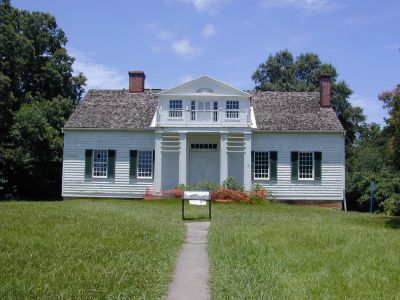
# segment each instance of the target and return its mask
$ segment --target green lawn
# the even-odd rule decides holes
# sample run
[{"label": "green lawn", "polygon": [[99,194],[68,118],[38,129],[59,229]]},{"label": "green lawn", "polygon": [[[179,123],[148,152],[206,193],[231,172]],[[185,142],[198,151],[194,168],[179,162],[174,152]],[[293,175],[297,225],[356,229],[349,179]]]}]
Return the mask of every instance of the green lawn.
[{"label": "green lawn", "polygon": [[[150,202],[123,200],[73,200],[60,202],[0,202],[0,299],[41,298],[135,298],[158,299],[165,295],[172,273],[176,256],[182,244],[185,230],[181,217],[180,201],[154,201]],[[386,298],[400,298],[400,218],[391,218],[380,215],[341,212],[330,209],[308,208],[278,204],[253,205],[223,204],[214,204],[209,236],[209,249],[211,264],[211,286],[214,299],[311,298]],[[187,219],[196,220],[201,216],[206,216],[206,207],[187,206]]]},{"label": "green lawn", "polygon": [[209,249],[212,273],[211,287],[214,299],[319,299],[323,298],[334,299],[352,298],[363,299],[400,299],[400,218],[391,218],[380,215],[349,213],[328,209],[308,208],[277,204],[266,205],[214,205],[214,218],[210,226],[209,239]]},{"label": "green lawn", "polygon": [[171,278],[176,256],[182,244],[185,231],[184,224],[180,221],[179,206],[177,202],[168,201],[161,204],[157,203],[123,200],[74,200],[59,202],[0,202],[0,299],[49,298],[85,299],[98,298],[141,298],[152,299],[161,298],[166,292],[167,286]]}]

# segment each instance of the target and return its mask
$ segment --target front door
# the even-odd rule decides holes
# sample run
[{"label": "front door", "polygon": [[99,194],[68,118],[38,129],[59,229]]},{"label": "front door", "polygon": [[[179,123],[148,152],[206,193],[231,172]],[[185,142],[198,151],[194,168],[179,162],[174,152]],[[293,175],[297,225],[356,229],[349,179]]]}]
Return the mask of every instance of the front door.
[{"label": "front door", "polygon": [[191,184],[206,180],[212,182],[219,183],[219,152],[217,148],[217,144],[191,144],[189,156],[189,181]]}]

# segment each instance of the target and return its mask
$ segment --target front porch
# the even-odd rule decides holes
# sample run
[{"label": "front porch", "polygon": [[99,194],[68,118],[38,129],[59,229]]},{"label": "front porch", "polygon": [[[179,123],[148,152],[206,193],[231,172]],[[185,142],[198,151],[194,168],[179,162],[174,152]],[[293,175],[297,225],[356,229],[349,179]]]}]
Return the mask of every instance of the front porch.
[{"label": "front porch", "polygon": [[154,187],[156,191],[166,190],[174,187],[179,184],[191,184],[206,180],[221,184],[228,176],[232,176],[239,180],[245,187],[246,191],[251,188],[251,132],[235,131],[210,131],[206,132],[198,131],[157,131],[155,137],[155,148]]}]

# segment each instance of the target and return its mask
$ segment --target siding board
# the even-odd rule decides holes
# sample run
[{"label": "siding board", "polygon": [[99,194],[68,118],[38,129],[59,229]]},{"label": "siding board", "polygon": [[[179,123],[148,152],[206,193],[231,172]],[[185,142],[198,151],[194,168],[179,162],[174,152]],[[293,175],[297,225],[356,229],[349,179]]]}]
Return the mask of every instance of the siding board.
[{"label": "siding board", "polygon": [[[80,131],[67,130],[64,134],[63,184],[62,193],[62,197],[105,197],[128,198],[143,198],[147,188],[153,189],[153,179],[143,179],[129,178],[129,150],[135,149],[146,150],[154,150],[154,135],[152,132],[118,131],[92,131],[78,130]],[[85,149],[101,149],[116,150],[115,173],[115,178],[107,178],[103,179],[91,178],[85,178]]]},{"label": "siding board", "polygon": [[[277,171],[278,175],[276,181],[253,181],[253,183],[259,183],[272,193],[278,200],[332,200],[337,201],[343,199],[344,179],[344,138],[342,134],[328,133],[322,134],[292,133],[258,133],[254,132],[252,139],[252,151],[278,151]],[[321,169],[322,173],[321,180],[316,181],[292,180],[291,175],[291,152],[299,151],[322,152],[322,164]]]}]

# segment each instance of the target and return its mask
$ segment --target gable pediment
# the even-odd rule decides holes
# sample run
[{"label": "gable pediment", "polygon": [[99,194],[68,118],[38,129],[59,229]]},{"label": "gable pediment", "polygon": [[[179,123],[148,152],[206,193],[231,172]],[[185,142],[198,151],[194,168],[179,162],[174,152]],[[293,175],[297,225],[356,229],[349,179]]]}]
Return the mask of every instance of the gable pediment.
[{"label": "gable pediment", "polygon": [[158,94],[161,95],[190,95],[205,96],[209,95],[222,96],[251,97],[251,94],[245,92],[206,75],[200,77],[179,85],[171,88]]}]

